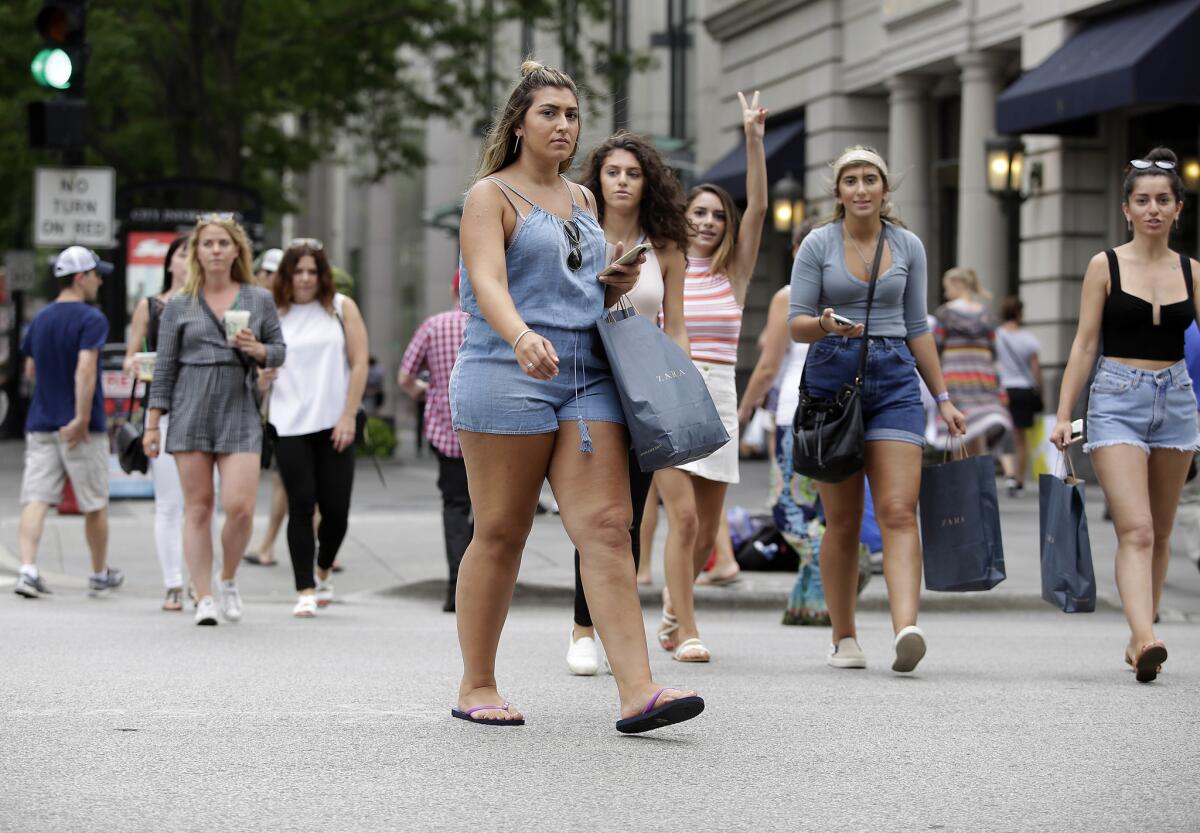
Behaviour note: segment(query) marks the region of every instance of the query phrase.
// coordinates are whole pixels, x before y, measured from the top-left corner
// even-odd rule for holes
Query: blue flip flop
[[[640,733],[689,720],[703,712],[705,705],[704,700],[698,696],[681,697],[656,708],[657,703],[662,694],[672,689],[663,687],[650,699],[642,713],[636,716],[619,720],[615,724],[618,731],[627,734]]]
[[[523,718],[513,719],[482,718],[478,719],[471,716],[476,712],[486,710],[500,710],[507,711],[510,706],[510,702],[505,702],[502,706],[484,705],[461,711],[456,708],[452,708],[451,713],[453,717],[475,724],[497,726],[521,726],[526,723]]]

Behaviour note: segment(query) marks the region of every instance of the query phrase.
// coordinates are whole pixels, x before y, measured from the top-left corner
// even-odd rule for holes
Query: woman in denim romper
[[[916,523],[925,420],[917,373],[936,396],[942,418],[955,436],[965,432],[965,420],[947,395],[936,348],[926,317],[926,257],[921,241],[890,218],[887,163],[869,147],[849,148],[834,164],[835,220],[811,232],[803,243],[794,264],[789,327],[794,340],[812,344],[806,360],[803,383],[814,397],[832,397],[856,376],[859,359],[871,267],[878,240],[884,247],[871,314],[867,366],[862,392],[866,447],[865,471],[883,541],[883,563],[895,637],[893,671],[911,672],[926,653],[925,635],[917,626],[923,556]],[[864,505],[864,473],[841,482],[817,484],[827,520],[820,555],[821,574],[832,627],[827,664],[840,668],[864,668],[867,662],[856,638],[857,559]],[[833,318],[835,309],[854,324],[842,324]]]
[[[606,242],[594,214],[594,196],[562,177],[575,155],[580,129],[579,101],[573,81],[565,74],[529,61],[485,143],[480,170],[466,200],[460,234],[462,309],[470,315],[450,383],[451,414],[462,445],[475,521],[474,535],[461,563],[456,602],[464,671],[453,715],[478,725],[522,726],[524,716],[499,694],[494,670],[497,646],[543,481],[549,477],[566,531],[581,554],[581,568],[596,627],[605,644],[620,696],[620,732],[640,732],[696,717],[704,707],[696,693],[660,686],[651,675],[630,544],[631,506],[627,473],[628,439],[616,389],[594,325],[606,308],[634,286],[641,262],[602,278]]]
[[[1185,332],[1200,315],[1196,279],[1200,263],[1169,248],[1170,231],[1182,215],[1184,187],[1173,151],[1158,147],[1143,159],[1131,160],[1125,178],[1123,208],[1133,241],[1093,256],[1084,277],[1078,328],[1063,378],[1052,442],[1064,452],[1071,441],[1071,415],[1103,341],[1103,349],[1089,397],[1084,451],[1089,454],[1111,510],[1117,536],[1116,581],[1131,633],[1123,657],[1140,682],[1153,682],[1168,652],[1153,630],[1170,557],[1170,534],[1191,461],[1200,444],[1193,384],[1184,361]]]

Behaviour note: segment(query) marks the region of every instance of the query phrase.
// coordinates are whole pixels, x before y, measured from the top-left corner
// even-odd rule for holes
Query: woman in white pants
[[[166,592],[162,607],[166,611],[182,611],[183,563],[182,536],[183,500],[178,471],[173,455],[163,453],[149,461],[154,487],[155,513],[155,544]],[[168,248],[164,261],[163,291],[158,295],[142,299],[136,307],[130,326],[130,334],[123,366],[126,373],[134,372],[134,353],[142,351],[156,351],[159,321],[166,303],[183,285],[187,278],[189,234],[174,239]],[[167,416],[163,415],[161,429],[165,433]]]

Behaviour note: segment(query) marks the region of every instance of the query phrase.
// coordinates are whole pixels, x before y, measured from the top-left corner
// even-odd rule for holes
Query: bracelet
[[[523,337],[529,334],[534,332],[531,328],[527,328],[520,333],[516,338],[512,344],[512,348],[515,352],[519,344]]]
[[[818,324],[822,331],[828,334],[831,332],[824,327],[823,322],[823,316],[818,316]]]
[[[158,426],[147,426],[144,430],[147,432],[151,431],[158,432],[160,430]]]
[[[936,401],[939,403],[943,403],[950,402],[951,397],[948,391],[944,391],[936,395]]]

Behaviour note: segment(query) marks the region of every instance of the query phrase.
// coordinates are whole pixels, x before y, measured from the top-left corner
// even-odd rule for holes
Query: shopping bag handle
[[[1069,443],[1066,448],[1061,452],[1059,465],[1056,469],[1056,477],[1065,481],[1067,480],[1068,470],[1070,480],[1080,480],[1078,479],[1071,454],[1071,446]],[[1059,468],[1063,473],[1058,474]]]
[[[948,442],[943,450],[943,465],[951,460],[951,450],[954,449],[954,457],[955,461],[968,459],[970,455],[967,449],[965,440],[962,435],[951,435]],[[959,444],[955,447],[955,441]]]
[[[605,318],[610,323],[615,323],[621,320],[625,320],[630,317],[638,314],[636,309],[628,299],[626,294],[622,294],[619,299],[618,302],[606,310]]]

